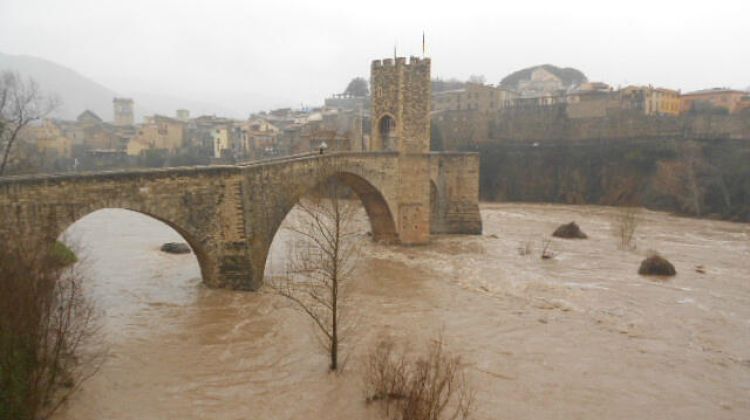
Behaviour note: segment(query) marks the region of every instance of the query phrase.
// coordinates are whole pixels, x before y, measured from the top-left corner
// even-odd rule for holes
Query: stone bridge
[[[193,249],[200,265],[204,283],[211,287],[256,290],[262,285],[266,259],[273,239],[282,221],[303,194],[316,186],[322,179],[334,177],[354,190],[361,200],[368,215],[375,240],[410,245],[428,243],[431,233],[480,234],[482,228],[478,205],[479,157],[474,153],[429,153],[409,154],[379,151],[335,153],[283,159],[246,165],[191,167],[94,173],[0,178],[0,233],[3,241],[13,240],[10,235],[23,229],[43,228],[50,239],[57,238],[75,221],[98,209],[119,208],[139,212],[164,222],[183,236]]]

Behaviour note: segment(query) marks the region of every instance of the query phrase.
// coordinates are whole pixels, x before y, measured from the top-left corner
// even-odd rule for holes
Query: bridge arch
[[[333,181],[339,182],[351,189],[362,204],[369,221],[373,240],[384,243],[398,243],[398,232],[393,214],[386,198],[380,190],[362,175],[347,170],[337,170],[322,180],[299,190],[272,226],[268,236],[268,240],[264,247],[262,258],[257,267],[262,270],[260,278],[264,278],[268,255],[274,240],[277,236],[283,222],[301,199],[307,194],[315,190],[321,185]]]
[[[201,271],[201,276],[204,281],[210,278],[214,263],[209,257],[206,249],[197,238],[195,234],[180,224],[165,217],[150,211],[127,205],[102,205],[76,209],[76,211],[62,215],[58,215],[56,222],[56,230],[53,234],[55,239],[59,239],[64,236],[71,226],[92,214],[108,210],[123,210],[135,213],[159,222],[169,227],[181,237],[190,247],[197,261]]]

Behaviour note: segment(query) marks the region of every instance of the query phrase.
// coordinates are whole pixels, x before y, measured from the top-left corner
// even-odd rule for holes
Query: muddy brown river
[[[375,341],[385,331],[398,340],[418,344],[442,331],[450,350],[462,355],[477,394],[475,419],[750,419],[750,225],[682,218],[654,212],[641,211],[635,251],[621,251],[610,227],[618,210],[604,207],[513,204],[483,204],[484,236],[437,236],[430,245],[417,247],[386,246],[368,242],[363,224],[363,246],[352,296],[358,326],[343,351],[349,356],[341,375],[327,373],[327,356],[320,350],[308,320],[281,298],[266,290],[255,294],[203,288],[195,256],[161,254],[160,244],[182,239],[167,226],[139,214],[120,210],[99,210],[69,228],[67,235],[82,248],[86,258],[80,268],[88,275],[90,291],[102,313],[101,337],[110,350],[102,368],[55,418],[67,419],[377,419],[381,413],[364,403],[361,360]],[[657,250],[675,264],[679,275],[665,282],[638,276],[639,263],[649,250]],[[589,240],[552,240],[553,260],[539,258],[543,241],[559,224],[577,220]],[[266,273],[283,268],[285,236],[276,238]],[[531,255],[519,255],[528,243]]]

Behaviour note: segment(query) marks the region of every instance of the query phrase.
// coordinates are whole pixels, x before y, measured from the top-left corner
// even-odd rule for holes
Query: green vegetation
[[[482,200],[501,201],[552,202],[571,204],[594,204],[624,206],[639,206],[703,217],[707,216],[740,221],[750,221],[750,146],[747,142],[722,139],[688,140],[654,140],[648,141],[591,142],[574,144],[562,142],[533,144],[505,143],[484,144],[478,147],[481,161],[480,192]],[[466,150],[477,151],[473,146]]]
[[[357,77],[352,79],[343,93],[344,95],[356,97],[364,97],[369,96],[369,86],[368,81],[361,77]]]
[[[49,246],[46,238],[18,228],[0,250],[0,420],[29,420],[51,417],[67,398],[79,388],[81,383],[95,373],[104,355],[90,347],[85,353],[82,349],[96,329],[94,308],[84,293],[83,280],[74,270],[65,270],[62,265],[72,263],[76,256],[61,243]]]
[[[50,254],[53,259],[62,267],[66,267],[75,263],[79,261],[74,251],[70,249],[67,245],[57,240],[53,245]]]

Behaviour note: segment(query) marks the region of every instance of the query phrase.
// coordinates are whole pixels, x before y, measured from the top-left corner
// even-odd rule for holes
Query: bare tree
[[[324,180],[311,196],[303,198],[298,204],[299,218],[291,221],[285,229],[292,233],[294,239],[289,251],[286,276],[272,279],[269,283],[279,294],[293,303],[294,307],[309,317],[314,325],[323,346],[330,357],[330,370],[337,370],[339,366],[340,347],[351,324],[346,301],[355,261],[358,255],[355,241],[354,218],[359,208],[358,203],[347,198],[351,196],[351,191],[335,178]],[[322,174],[335,172],[322,170]]]
[[[4,174],[14,145],[23,129],[31,123],[46,116],[54,110],[59,104],[59,98],[52,96],[46,96],[42,94],[37,83],[31,77],[25,80],[17,73],[5,71],[0,74],[0,149],[2,156],[0,163],[0,176]]]
[[[398,352],[394,342],[389,339],[381,339],[366,360],[364,383],[367,403],[380,403],[388,417],[401,420],[467,419],[472,411],[474,403],[474,392],[465,375],[465,365],[459,356],[452,355],[445,350],[444,341],[442,335],[432,340],[425,353],[411,358],[403,350]]]
[[[629,250],[633,250],[637,248],[635,237],[635,233],[640,222],[639,208],[631,206],[619,208],[612,222],[612,229],[615,236],[618,240],[618,245],[620,249]]]
[[[13,240],[0,243],[0,419],[48,419],[80,386],[85,380],[95,373],[103,360],[104,353],[99,347],[91,345],[97,327],[93,304],[86,297],[83,286],[84,280],[73,268],[63,266],[71,259],[61,259],[60,251],[53,246],[53,242],[39,234],[17,231],[12,236]],[[6,226],[3,233],[9,233]]]
[[[706,193],[710,170],[710,166],[707,162],[701,146],[697,142],[689,141],[677,145],[678,156],[676,160],[659,162],[654,184],[655,190],[674,200],[681,210],[700,217],[704,210],[703,205]]]

